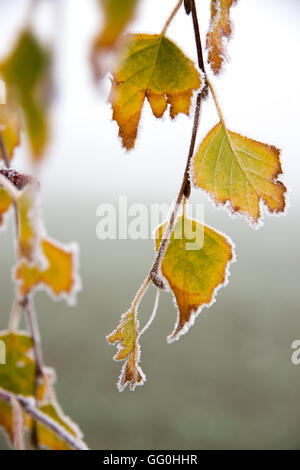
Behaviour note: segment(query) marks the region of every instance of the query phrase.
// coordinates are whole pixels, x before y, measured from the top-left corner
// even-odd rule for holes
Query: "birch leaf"
[[[99,6],[103,12],[104,19],[103,20],[103,26],[93,42],[91,53],[91,59],[96,78],[99,76],[99,70],[98,61],[99,57],[103,51],[107,51],[113,49],[119,42],[121,36],[129,22],[133,19],[137,6],[138,0],[98,0]]]
[[[18,263],[15,270],[15,279],[17,282],[19,295],[22,297],[28,294],[38,287],[43,287],[50,291],[55,297],[65,297],[69,303],[73,303],[75,294],[80,287],[78,275],[78,265],[76,247],[75,245],[67,246],[60,246],[55,242],[48,239],[42,239],[41,244],[43,253],[47,262],[46,268],[42,269],[23,260]]]
[[[136,310],[130,310],[121,317],[120,323],[116,330],[107,337],[107,341],[111,344],[117,344],[118,351],[114,358],[117,361],[125,360],[126,361],[122,369],[118,385],[119,390],[123,391],[128,382],[132,391],[133,391],[137,385],[142,385],[146,379],[143,372],[139,366],[140,352],[140,348],[138,340],[139,333],[138,332],[139,323],[136,319]]]
[[[182,51],[171,41],[162,35],[137,34],[128,36],[128,43],[120,62],[114,74],[110,99],[113,110],[113,118],[119,124],[119,135],[122,139],[123,145],[128,151],[134,147],[142,109],[146,96],[154,114],[158,119],[163,116],[168,104],[170,104],[170,115],[173,119],[179,113],[189,114],[193,90],[199,89],[201,82],[200,77],[192,61],[184,55]]]
[[[232,32],[230,17],[230,9],[237,0],[211,0],[211,21],[209,30],[207,34],[206,42],[206,46],[208,50],[208,60],[214,73],[217,75],[220,71],[225,58],[224,38],[229,39]]]
[[[283,212],[285,207],[285,195],[286,189],[282,182],[277,180],[278,176],[282,174],[281,164],[279,158],[280,150],[273,146],[258,142],[227,130],[220,122],[207,134],[194,157],[192,168],[192,176],[194,184],[208,192],[217,203],[224,204],[228,201],[233,211],[243,213],[252,221],[256,223],[260,220],[261,215],[259,202],[263,202],[271,213]]]
[[[174,330],[168,338],[168,343],[177,339],[188,330],[204,306],[209,307],[214,301],[218,289],[224,286],[227,280],[229,265],[235,254],[230,240],[223,235],[195,220],[181,217],[177,221],[163,260],[161,268],[162,274],[168,282],[170,288],[174,295],[178,310],[178,318]],[[156,249],[158,250],[167,222],[158,228],[156,234]]]
[[[6,104],[0,105],[0,127],[3,140],[8,156],[11,160],[13,156],[15,148],[20,144],[21,119],[19,110],[17,106],[11,102],[8,101]],[[0,150],[0,158],[3,158],[1,148]]]
[[[47,112],[49,93],[49,73],[50,57],[48,52],[38,41],[34,34],[29,30],[25,30],[21,34],[9,56],[0,64],[0,73],[6,83],[8,95],[12,100],[20,105],[24,116],[25,126],[29,139],[34,158],[38,160],[42,154],[48,139],[48,125]]]
[[[11,198],[8,193],[4,189],[0,187],[0,228],[3,223],[5,214],[6,214],[10,207],[12,202]]]

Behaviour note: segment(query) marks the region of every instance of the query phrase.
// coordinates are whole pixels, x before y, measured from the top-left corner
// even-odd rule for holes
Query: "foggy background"
[[[80,426],[90,447],[96,449],[179,449],[300,448],[300,367],[291,363],[291,343],[300,337],[299,284],[300,187],[299,182],[299,76],[300,4],[299,0],[240,0],[232,10],[234,33],[228,48],[230,62],[218,79],[213,79],[228,127],[249,137],[275,145],[282,149],[281,159],[286,182],[290,190],[288,216],[266,217],[263,227],[255,232],[242,217],[231,218],[224,209],[215,209],[207,196],[200,190],[193,190],[191,202],[205,204],[205,222],[230,236],[236,245],[237,262],[232,265],[229,285],[218,293],[216,303],[209,309],[204,309],[189,332],[171,345],[166,345],[166,337],[173,329],[176,313],[170,294],[162,293],[156,320],[141,340],[142,367],[149,380],[133,393],[128,390],[120,394],[115,387],[122,364],[112,361],[116,349],[106,343],[105,336],[117,326],[121,314],[127,310],[153,260],[153,240],[97,240],[96,235],[96,209],[101,202],[117,204],[119,195],[128,196],[128,203],[171,203],[179,188],[185,165],[193,119],[180,115],[173,123],[167,115],[158,121],[152,116],[148,103],[144,108],[135,150],[126,155],[122,149],[107,101],[110,83],[108,75],[98,87],[94,85],[88,59],[90,43],[101,22],[95,2],[91,0],[42,0],[35,21],[38,32],[54,41],[56,53],[55,72],[56,87],[52,110],[53,138],[41,170],[43,211],[48,234],[64,243],[75,240],[80,244],[80,271],[83,287],[75,307],[70,309],[64,302],[55,303],[42,291],[35,296],[46,364],[56,369],[58,378],[56,389],[62,407]],[[11,220],[8,229],[0,233],[1,297],[0,328],[6,329],[13,298],[11,271],[14,261]],[[142,0],[136,19],[130,27],[130,31],[159,33],[176,0]],[[26,7],[24,0],[0,1],[1,54],[5,53],[21,25]],[[189,57],[196,61],[191,19],[181,10],[167,32]],[[217,121],[214,106],[210,99],[203,105],[198,142]],[[203,43],[209,20],[209,0],[197,1]],[[138,311],[143,325],[152,310],[155,292],[151,287]],[[19,150],[14,166],[29,170],[23,151]],[[0,435],[0,448],[6,448],[5,439]]]

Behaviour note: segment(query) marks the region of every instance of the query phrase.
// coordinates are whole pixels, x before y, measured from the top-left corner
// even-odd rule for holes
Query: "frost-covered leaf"
[[[99,59],[99,55],[105,50],[110,50],[115,47],[128,23],[131,21],[135,13],[138,0],[98,0],[99,6],[103,12],[104,20],[100,31],[93,42],[91,54],[92,63],[96,76],[98,76],[98,67],[97,60]]]
[[[33,344],[31,337],[25,332],[18,332],[0,331],[0,341],[4,341],[6,348],[6,364],[0,365],[0,387],[17,394],[21,394],[25,396],[33,395],[34,389],[35,363],[28,354],[32,348]]]
[[[6,83],[9,99],[19,104],[23,112],[25,126],[29,139],[34,158],[38,160],[42,154],[48,139],[49,130],[47,113],[49,93],[49,74],[50,56],[48,51],[41,45],[36,37],[31,31],[26,29],[19,37],[11,53],[0,65],[0,74]]]
[[[136,311],[133,309],[122,315],[120,323],[116,330],[107,337],[107,341],[111,344],[117,344],[118,351],[114,358],[117,361],[125,360],[126,361],[122,369],[118,385],[119,390],[122,391],[129,382],[131,391],[135,389],[136,385],[143,385],[145,379],[145,375],[139,366],[140,352],[140,348],[138,340],[139,334],[138,330],[139,326],[138,320],[136,318]]]
[[[217,74],[220,72],[226,54],[225,53],[224,42],[225,38],[229,39],[232,32],[232,28],[230,18],[230,9],[237,0],[211,0],[211,21],[209,30],[207,34],[206,42],[206,46],[208,50],[208,60],[214,73]]]
[[[8,155],[11,160],[15,149],[20,143],[21,119],[19,110],[16,104],[9,101],[5,104],[0,105],[0,127],[1,133],[6,150]],[[2,152],[0,148],[0,158],[2,158]]]
[[[178,339],[180,335],[184,334],[193,323],[195,318],[205,306],[209,306],[214,301],[217,290],[226,284],[229,265],[235,254],[230,240],[223,235],[195,220],[181,217],[177,221],[163,260],[161,268],[162,274],[167,280],[174,295],[178,309],[178,318],[174,330],[168,338],[169,342]],[[158,228],[156,234],[156,250],[158,248],[167,225],[166,223]]]
[[[4,217],[7,212],[11,206],[12,200],[8,193],[4,189],[0,187],[0,228],[4,221]]]
[[[220,122],[207,134],[194,157],[192,169],[192,176],[194,184],[209,192],[217,203],[224,204],[228,201],[233,211],[241,212],[254,222],[258,222],[261,216],[259,204],[261,200],[272,213],[283,212],[285,207],[285,196],[286,188],[277,178],[282,172],[279,156],[280,152],[276,147],[258,142],[227,130],[224,125]]]
[[[70,304],[74,301],[74,297],[80,286],[78,274],[77,246],[73,244],[68,246],[58,245],[57,242],[47,239],[42,239],[41,244],[42,250],[48,265],[42,270],[38,266],[29,264],[25,261],[20,261],[17,265],[15,271],[15,278],[17,282],[19,295],[22,297],[28,294],[34,289],[38,287],[44,287],[56,297],[65,297]]]
[[[71,434],[79,439],[83,436],[77,425],[71,421],[69,417],[65,416],[58,403],[54,401],[50,402],[44,403],[39,406],[40,411],[47,415],[67,430]],[[36,432],[39,445],[47,448],[53,450],[72,450],[67,444],[48,428],[45,427],[41,422],[37,421],[37,427]]]
[[[150,104],[155,117],[162,117],[169,102],[171,118],[180,113],[188,114],[190,107],[193,90],[199,89],[201,82],[200,77],[192,61],[184,55],[182,51],[171,41],[162,35],[137,34],[128,36],[128,43],[121,61],[115,71],[110,98],[113,110],[113,118],[119,124],[119,134],[122,139],[124,147],[129,150],[134,147],[139,122],[144,101],[146,96]]]

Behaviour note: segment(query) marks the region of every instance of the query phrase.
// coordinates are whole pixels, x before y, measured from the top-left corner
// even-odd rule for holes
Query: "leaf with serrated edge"
[[[229,39],[232,32],[232,28],[230,18],[230,9],[237,0],[211,0],[211,21],[209,30],[207,34],[206,42],[206,46],[208,50],[208,60],[214,73],[217,75],[220,71],[225,58],[224,40],[225,38]]]
[[[34,158],[38,160],[42,155],[48,140],[49,128],[47,115],[49,96],[49,74],[50,56],[48,51],[40,43],[34,34],[26,28],[20,35],[9,56],[2,61],[0,65],[0,74],[6,83],[8,96],[14,101],[19,104],[22,110],[24,117],[25,126]]]
[[[162,117],[169,102],[171,118],[180,113],[189,114],[193,90],[199,89],[201,83],[200,76],[191,60],[185,56],[181,50],[171,41],[162,35],[137,34],[128,36],[128,43],[124,53],[114,73],[110,99],[113,110],[113,118],[119,124],[119,134],[122,139],[123,145],[128,151],[134,147],[141,113],[145,98],[147,97],[154,115],[158,118]]]
[[[208,307],[214,302],[217,290],[225,285],[229,272],[229,265],[234,259],[234,249],[231,241],[222,234],[207,226],[197,221],[179,216],[162,262],[161,273],[168,282],[171,290],[173,292],[178,309],[178,318],[174,330],[168,338],[168,343],[177,339],[188,330],[204,306]],[[167,223],[163,223],[156,231],[156,249],[158,250]],[[188,249],[190,244],[194,244],[192,249]]]
[[[15,148],[19,146],[20,142],[21,120],[20,113],[18,107],[12,100],[8,100],[6,104],[0,105],[0,128],[2,137],[7,154],[10,160],[12,159],[14,152]],[[3,158],[1,148],[0,150],[0,158]]]
[[[117,361],[125,360],[126,361],[122,369],[118,384],[119,391],[123,391],[128,382],[132,391],[133,391],[137,385],[143,385],[146,378],[143,372],[139,366],[140,354],[140,348],[138,340],[139,332],[138,333],[139,323],[136,317],[136,310],[129,310],[128,312],[122,315],[120,323],[116,330],[107,337],[107,341],[111,344],[117,344],[118,351],[114,358]]]
[[[285,205],[285,195],[286,189],[283,183],[277,179],[282,172],[279,156],[281,152],[276,147],[261,143],[227,130],[220,121],[205,137],[194,157],[191,172],[194,185],[200,187],[209,193],[217,203],[224,204],[228,201],[233,211],[243,213],[252,221],[256,223],[260,221],[261,215],[259,202],[263,201],[271,213],[279,213],[284,211]]]
[[[17,282],[19,295],[22,297],[28,294],[37,288],[44,288],[56,298],[64,297],[69,304],[73,304],[75,300],[77,291],[80,289],[80,280],[78,272],[78,266],[77,245],[73,243],[69,245],[60,245],[56,242],[47,238],[41,241],[42,250],[47,262],[46,269],[39,269],[37,266],[28,264],[26,261],[20,261],[16,266],[14,275]]]

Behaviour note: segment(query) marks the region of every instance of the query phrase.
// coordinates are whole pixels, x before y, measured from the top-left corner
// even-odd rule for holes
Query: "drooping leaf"
[[[11,160],[13,156],[15,148],[20,145],[20,140],[21,122],[20,113],[18,107],[12,101],[7,103],[0,106],[0,127],[1,133],[3,140],[8,156]],[[1,147],[0,149],[0,158],[3,158]]]
[[[163,35],[136,34],[128,36],[128,44],[118,66],[115,71],[110,100],[113,108],[113,118],[119,124],[119,134],[122,139],[123,145],[128,151],[134,147],[139,122],[144,101],[146,96],[156,117],[162,117],[169,102],[171,118],[180,113],[188,114],[190,107],[193,90],[199,89],[201,82],[200,77],[192,61],[186,57],[177,46]]]
[[[12,202],[11,198],[8,193],[4,189],[0,187],[0,228],[3,223],[5,214],[6,214],[10,207]]]
[[[92,63],[96,77],[98,76],[99,68],[97,63],[100,55],[104,50],[112,50],[118,42],[128,23],[133,19],[138,1],[139,0],[98,0],[99,6],[103,12],[104,18],[103,25],[99,33],[96,37],[92,45],[91,56]]]
[[[39,266],[42,266],[45,261],[41,248],[40,239],[42,231],[42,224],[39,213],[37,193],[38,188],[34,185],[29,185],[19,192],[16,200],[18,212],[19,226],[17,240],[17,248],[18,256],[25,259],[30,263],[34,263]]]
[[[139,326],[139,322],[136,318],[136,310],[129,310],[128,312],[122,315],[120,323],[116,330],[107,337],[107,341],[111,344],[117,344],[118,351],[114,358],[117,361],[125,360],[126,361],[122,369],[118,385],[119,390],[123,391],[128,382],[132,391],[133,391],[137,385],[142,385],[146,379],[144,374],[139,365],[140,355],[140,348],[138,340],[139,334],[138,330]]]
[[[31,31],[26,29],[20,36],[10,54],[0,65],[0,74],[6,83],[8,94],[11,100],[19,104],[23,112],[26,129],[34,158],[37,160],[41,157],[48,139],[49,130],[47,112],[49,97],[49,74],[50,56],[48,51],[41,45],[36,37]]]
[[[211,305],[219,288],[226,284],[229,265],[234,256],[233,246],[229,240],[223,235],[195,220],[181,217],[177,221],[163,260],[161,268],[162,274],[168,282],[175,298],[178,309],[178,318],[172,334],[168,338],[169,343],[177,339],[188,330],[203,307]],[[156,250],[158,248],[167,225],[166,223],[158,228],[156,234]]]
[[[285,207],[285,196],[286,188],[277,178],[282,172],[279,156],[280,152],[276,147],[258,142],[227,130],[222,123],[218,123],[205,137],[194,157],[192,168],[192,176],[194,184],[209,192],[217,203],[224,204],[228,201],[233,211],[243,213],[254,222],[258,222],[261,215],[259,203],[263,202],[272,213],[283,212]]]
[[[49,239],[42,239],[41,245],[43,253],[47,261],[47,265],[45,269],[41,269],[35,265],[31,265],[24,261],[20,261],[17,265],[15,271],[15,278],[17,282],[19,295],[22,297],[28,294],[34,289],[38,287],[44,287],[52,293],[56,297],[65,297],[70,304],[74,301],[74,297],[80,286],[78,275],[77,246],[73,244],[69,246],[61,246]]]
[[[232,32],[232,28],[230,18],[230,9],[237,0],[211,0],[211,21],[206,40],[206,46],[208,50],[208,60],[214,73],[217,75],[220,71],[225,58],[225,53],[224,42],[225,38],[229,39]]]
[[[78,427],[69,417],[65,416],[63,412],[57,402],[52,400],[43,404],[39,406],[40,411],[41,411],[59,424],[64,428],[71,434],[76,437],[80,439],[82,437],[82,433]],[[51,450],[71,450],[71,448],[60,438],[52,431],[44,426],[41,422],[37,421],[37,438],[39,445],[47,448]]]

